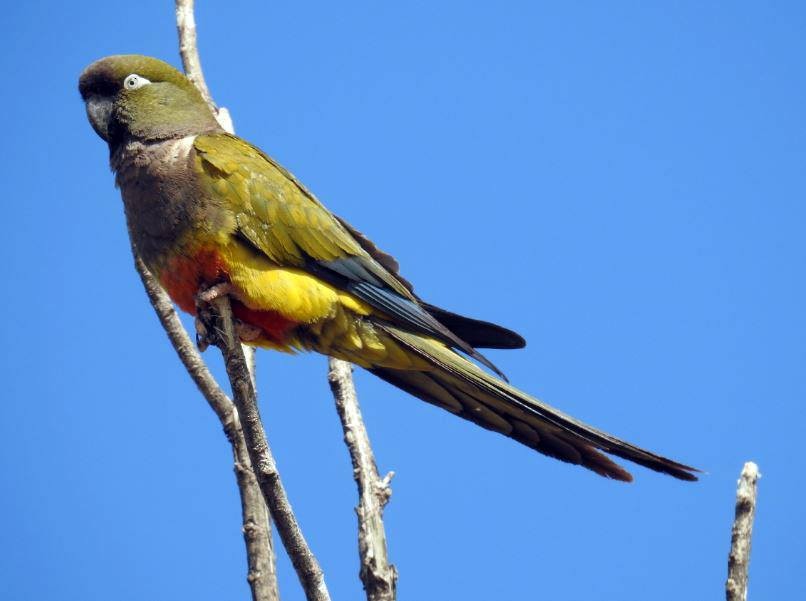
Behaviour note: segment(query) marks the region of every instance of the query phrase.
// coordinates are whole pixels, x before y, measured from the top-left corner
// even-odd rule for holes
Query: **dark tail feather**
[[[545,404],[515,388],[495,378],[447,348],[405,332],[391,328],[385,328],[398,342],[433,365],[433,371],[404,371],[381,368],[371,369],[372,373],[415,396],[486,428],[503,434],[539,452],[566,462],[581,465],[603,476],[623,481],[632,481],[632,475],[601,452],[609,453],[682,480],[698,480],[694,473],[699,470],[642,449],[589,426]]]
[[[375,375],[412,395],[455,414],[487,429],[501,433],[541,453],[569,463],[580,464],[605,477],[627,482],[632,481],[631,474],[589,445],[576,445],[564,441],[561,432],[551,432],[543,426],[533,427],[519,420],[506,419],[487,409],[485,405],[469,401],[466,395],[457,396],[432,375],[424,372],[416,372],[377,368],[370,371]]]
[[[525,347],[526,343],[525,339],[515,332],[493,323],[466,317],[423,302],[423,308],[455,335],[473,347],[482,348],[507,349],[519,349]]]

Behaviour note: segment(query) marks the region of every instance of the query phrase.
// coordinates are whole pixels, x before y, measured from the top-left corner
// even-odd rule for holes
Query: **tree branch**
[[[726,601],[745,601],[747,597],[747,588],[751,546],[751,541],[757,494],[757,483],[760,476],[757,464],[748,461],[744,466],[738,484],[736,500],[735,518],[732,531],[731,547],[728,564],[728,577],[726,583]]]
[[[331,358],[330,363],[330,380],[353,464],[359,492],[359,504],[356,509],[359,522],[359,550],[361,561],[361,579],[370,601],[395,601],[397,574],[395,568],[388,561],[382,511],[391,494],[389,483],[392,473],[381,481],[359,407],[349,364]],[[321,570],[302,536],[283,489],[263,431],[256,403],[253,348],[237,344],[238,339],[233,330],[229,301],[225,299],[218,308],[224,333],[220,346],[224,354],[237,406],[246,420],[246,436],[256,474],[273,515],[278,522],[278,529],[309,598],[314,594],[327,594]],[[226,109],[217,107],[206,85],[198,50],[193,0],[176,0],[176,14],[182,61],[187,76],[195,84],[225,130],[233,133],[232,121]],[[240,389],[236,391],[235,378],[243,378],[241,359],[235,345],[245,354],[244,365],[249,369],[251,389],[238,379]]]
[[[203,98],[213,112],[222,128],[229,133],[234,133],[234,128],[230,114],[226,108],[217,107],[207,86],[202,69],[198,50],[194,6],[195,0],[175,0],[175,7],[177,27],[179,40],[179,50],[185,74],[200,92]]]
[[[264,502],[254,474],[242,430],[234,404],[216,382],[184,328],[168,296],[150,272],[132,245],[135,266],[151,303],[174,348],[189,374],[217,416],[232,447],[237,481],[241,500],[243,532],[247,552],[248,570],[247,580],[250,586],[253,601],[279,601],[270,522]],[[204,84],[195,44],[195,24],[193,20],[193,3],[177,0],[178,27],[184,55],[195,56],[195,69],[208,99],[209,95]],[[189,22],[192,26],[192,32],[183,25]]]
[[[179,51],[186,75],[199,91],[206,102],[216,111],[216,107],[205,81],[198,52],[197,37],[194,9],[194,0],[176,0],[175,4],[177,25],[179,41]]]
[[[232,388],[235,405],[241,418],[247,446],[253,469],[284,546],[287,551],[309,601],[329,601],[329,595],[320,566],[307,544],[289,502],[268,443],[260,416],[255,392],[240,342],[235,330],[229,296],[224,295],[215,299],[212,304],[200,312],[203,320],[211,326],[216,345],[221,349]]]
[[[135,266],[151,303],[174,348],[189,374],[219,419],[232,448],[235,464],[235,471],[241,499],[243,532],[247,551],[248,569],[247,579],[250,585],[253,601],[279,601],[276,576],[274,552],[270,534],[270,526],[264,502],[254,474],[240,422],[233,403],[216,382],[182,324],[168,296],[147,268],[132,245]]]
[[[358,519],[358,542],[361,565],[359,574],[365,590],[368,601],[395,601],[397,573],[395,566],[389,563],[382,513],[391,496],[390,480],[395,473],[391,472],[385,477],[380,477],[360,410],[352,376],[352,364],[330,357],[328,378],[344,433],[344,440],[350,452],[355,480],[358,488],[359,502],[356,511]]]

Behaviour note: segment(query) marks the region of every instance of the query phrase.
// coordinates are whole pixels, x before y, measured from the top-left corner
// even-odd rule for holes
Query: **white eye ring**
[[[147,79],[134,73],[132,73],[125,78],[123,83],[125,90],[135,90],[146,85],[152,83]]]

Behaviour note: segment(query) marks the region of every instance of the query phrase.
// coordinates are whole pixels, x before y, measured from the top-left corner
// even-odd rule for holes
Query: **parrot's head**
[[[79,91],[85,103],[88,118],[95,132],[109,144],[111,149],[128,140],[153,141],[177,138],[195,134],[208,133],[221,130],[212,112],[197,89],[184,75],[168,64],[155,58],[138,55],[116,55],[97,60],[84,70],[79,79]]]

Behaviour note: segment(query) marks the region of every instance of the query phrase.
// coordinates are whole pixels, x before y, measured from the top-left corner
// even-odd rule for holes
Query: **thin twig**
[[[226,108],[217,106],[214,101],[204,78],[197,42],[197,32],[195,20],[194,7],[195,0],[175,0],[176,19],[179,41],[179,51],[185,73],[189,80],[195,85],[225,131],[235,133],[230,113]]]
[[[233,393],[233,398],[241,420],[253,469],[281,539],[296,571],[309,601],[329,601],[329,595],[321,568],[306,542],[289,502],[268,443],[260,416],[255,392],[239,339],[235,331],[229,296],[223,295],[213,301],[209,314],[203,316],[204,321],[212,325],[209,331],[214,332],[215,342],[222,352]]]
[[[744,466],[738,484],[736,499],[735,519],[733,523],[731,545],[728,564],[728,577],[726,583],[726,601],[745,601],[747,597],[747,588],[751,546],[751,541],[756,504],[757,492],[757,482],[760,477],[758,466],[752,462],[747,462]]]
[[[205,81],[198,51],[196,27],[194,9],[194,0],[176,0],[175,4],[180,54],[186,75],[201,93],[205,101],[216,110],[213,100]]]
[[[359,502],[356,511],[358,519],[358,542],[361,565],[359,574],[365,590],[368,601],[395,601],[397,573],[395,566],[389,562],[384,525],[382,518],[383,510],[391,496],[390,480],[395,473],[391,472],[382,479],[379,474],[366,428],[360,410],[352,376],[352,364],[330,357],[328,378],[344,433],[344,440],[350,452],[355,480],[358,488]]]
[[[174,348],[189,374],[219,419],[232,448],[235,464],[235,471],[241,499],[243,532],[247,551],[248,569],[247,579],[251,589],[253,601],[275,601],[279,600],[273,547],[270,534],[270,527],[263,498],[254,475],[244,436],[235,406],[213,377],[182,324],[169,297],[149,271],[132,245],[135,266],[151,303]]]

